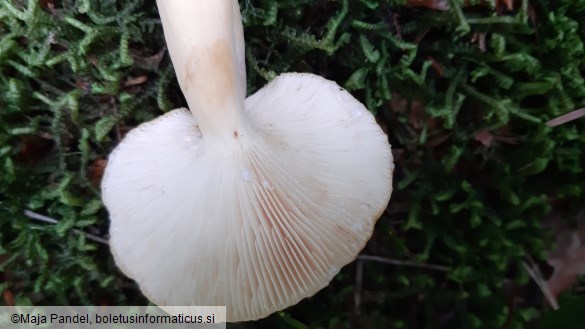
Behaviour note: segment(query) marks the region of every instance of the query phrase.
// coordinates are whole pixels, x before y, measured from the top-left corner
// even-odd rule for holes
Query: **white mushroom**
[[[376,221],[387,205],[391,194],[393,162],[387,137],[364,106],[335,83],[311,74],[288,73],[280,76],[246,100],[243,33],[237,0],[158,0],[158,5],[169,51],[181,87],[191,110],[177,109],[132,130],[110,155],[102,185],[103,199],[110,213],[111,250],[119,267],[138,283],[144,294],[153,302],[164,307],[186,305],[227,305],[227,321],[241,321],[258,319],[294,304],[324,288],[341,268],[353,260],[371,236]]]

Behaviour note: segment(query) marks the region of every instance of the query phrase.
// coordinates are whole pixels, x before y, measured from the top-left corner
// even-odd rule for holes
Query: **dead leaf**
[[[124,82],[124,86],[127,87],[138,85],[142,84],[148,80],[148,76],[146,75],[140,75],[142,76],[134,77],[130,77]]]
[[[392,93],[391,98],[390,106],[392,110],[393,111],[397,113],[402,113],[406,112],[407,107],[408,103],[407,99],[405,98],[401,95],[397,93]]]
[[[49,155],[54,145],[54,140],[38,135],[28,135],[23,137],[20,143],[17,155],[17,159],[21,162],[31,165],[37,164],[39,162]]]
[[[56,0],[39,0],[39,3],[42,8],[46,11],[54,15],[55,14]]]
[[[15,306],[14,297],[11,291],[7,289],[3,291],[3,298],[6,306]]]
[[[557,248],[549,253],[547,260],[548,264],[554,268],[553,274],[547,281],[547,285],[553,297],[557,298],[559,293],[571,287],[576,281],[577,275],[581,275],[585,274],[585,209],[582,209],[577,217],[578,229],[573,232],[563,232],[557,236]]]
[[[480,130],[475,134],[474,139],[479,142],[487,148],[491,147],[493,143],[494,139],[494,137],[489,131],[485,130]]]
[[[408,117],[408,121],[412,128],[418,131],[422,129],[427,118],[424,106],[421,102],[417,101],[412,101],[411,103],[409,116]]]
[[[76,88],[77,88],[83,91],[84,94],[88,94],[91,90],[91,82],[88,81],[80,77],[79,76],[76,80],[75,84]]]
[[[514,0],[500,0],[496,1],[496,10],[501,13],[501,9],[505,9],[508,11],[513,11],[514,9]]]
[[[449,9],[448,3],[447,0],[409,0],[406,4],[407,7],[422,7],[435,10],[440,10],[444,11]]]
[[[485,52],[486,50],[486,33],[483,33],[477,32],[472,35],[471,42],[477,42],[480,51]]]
[[[167,48],[162,48],[159,52],[153,55],[148,56],[144,56],[142,53],[135,49],[132,49],[130,52],[137,67],[148,70],[157,70],[159,65],[163,58]]]
[[[437,72],[439,76],[439,77],[443,78],[444,76],[444,71],[442,67],[431,55],[427,56],[427,59],[431,61],[431,65]]]
[[[106,159],[100,157],[95,160],[91,166],[89,171],[88,174],[88,178],[92,184],[96,187],[100,185],[107,163]]]
[[[431,136],[442,126],[442,122],[439,118],[432,117],[428,114],[425,108],[425,104],[417,100],[410,100],[403,96],[397,93],[393,93],[390,104],[391,110],[394,112],[402,114],[407,113],[408,119],[408,125],[402,126],[409,131],[407,132],[413,136],[418,136],[423,129],[426,129],[427,135]]]

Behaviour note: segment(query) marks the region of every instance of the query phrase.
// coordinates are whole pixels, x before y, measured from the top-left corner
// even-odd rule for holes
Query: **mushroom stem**
[[[233,150],[238,144],[237,139],[241,136],[246,125],[244,102],[246,94],[246,85],[243,29],[237,0],[157,0],[158,7],[170,56],[174,66],[181,89],[201,131],[207,141],[214,140],[226,151]]]

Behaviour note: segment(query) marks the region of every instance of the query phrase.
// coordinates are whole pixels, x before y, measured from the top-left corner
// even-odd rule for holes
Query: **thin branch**
[[[558,126],[569,122],[580,118],[585,116],[585,108],[581,108],[567,113],[556,118],[548,121],[546,124],[547,126],[552,127]]]
[[[421,263],[412,261],[406,261],[387,258],[379,256],[365,255],[359,255],[357,258],[358,260],[371,261],[400,266],[406,266],[417,267],[434,270],[441,271],[448,271],[452,269],[447,266],[438,265]]]
[[[47,223],[56,224],[58,223],[58,221],[54,219],[47,216],[36,213],[29,210],[25,210],[24,212],[25,216],[29,217],[30,218],[45,222]]]
[[[530,258],[528,258],[530,265],[523,261],[521,263],[524,268],[532,278],[537,284],[541,290],[546,299],[554,310],[558,310],[559,306],[557,300],[552,294],[545,279],[544,279],[542,274],[540,270],[534,261]]]
[[[24,215],[32,219],[33,219],[47,223],[53,224],[57,224],[59,221],[57,220],[41,214],[39,214],[29,210],[25,210]],[[85,235],[88,239],[104,244],[109,244],[107,240],[105,238],[89,233],[83,231],[78,229],[73,229],[74,232]]]

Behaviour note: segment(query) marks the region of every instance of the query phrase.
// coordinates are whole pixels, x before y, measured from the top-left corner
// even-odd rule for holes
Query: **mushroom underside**
[[[227,321],[242,321],[262,318],[314,294],[328,284],[342,267],[353,260],[371,236],[375,222],[386,206],[392,190],[392,157],[387,138],[365,107],[335,83],[310,74],[284,74],[247,99],[245,105],[247,118],[255,133],[244,131],[234,132],[234,138],[241,140],[241,149],[229,154],[220,153],[201,135],[195,118],[185,109],[174,110],[131,131],[110,157],[103,183],[103,197],[111,216],[110,243],[116,262],[128,276],[137,281],[143,293],[160,306],[187,305],[227,305]]]

